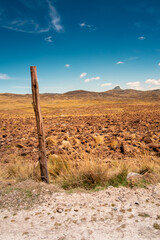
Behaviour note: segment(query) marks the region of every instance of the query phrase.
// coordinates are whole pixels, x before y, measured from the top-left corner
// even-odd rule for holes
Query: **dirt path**
[[[23,209],[23,206],[18,210],[13,207],[3,208],[0,211],[0,240],[20,240],[24,239],[29,240],[38,240],[42,239],[49,240],[111,240],[118,239],[132,240],[147,240],[160,239],[160,212],[160,184],[155,186],[150,186],[146,189],[115,188],[111,187],[102,191],[89,193],[85,192],[67,193],[63,191],[53,192],[51,194],[47,194],[47,190],[42,202],[37,201],[32,207]],[[41,195],[37,198],[40,199]]]

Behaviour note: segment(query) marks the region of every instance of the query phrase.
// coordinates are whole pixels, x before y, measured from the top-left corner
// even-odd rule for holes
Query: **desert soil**
[[[47,155],[66,155],[73,159],[78,159],[82,156],[93,156],[100,159],[112,158],[117,159],[124,159],[130,157],[136,157],[142,155],[160,158],[160,112],[159,101],[152,102],[142,102],[127,100],[123,101],[117,100],[107,102],[104,100],[69,100],[55,100],[49,97],[45,100],[43,96],[41,103],[46,141],[50,137],[53,141],[47,142]],[[38,157],[38,150],[36,126],[35,119],[31,103],[31,99],[27,101],[27,96],[20,97],[16,96],[5,98],[3,95],[0,99],[0,159],[7,163],[12,159],[12,155],[36,161]]]
[[[50,240],[110,240],[118,239],[133,240],[147,240],[160,239],[160,184],[156,185],[150,185],[145,189],[137,188],[133,189],[121,187],[115,188],[111,186],[104,190],[95,192],[91,192],[76,190],[76,192],[66,192],[51,185],[47,185],[42,183],[37,183],[30,180],[12,186],[3,186],[0,191],[0,239],[5,240],[37,240],[41,239]]]
[[[120,114],[116,116],[100,116],[66,117],[50,117],[44,118],[45,133],[46,139],[51,137],[51,141],[47,142],[47,155],[67,155],[75,159],[80,158],[80,156],[88,155],[89,156],[93,155],[101,159],[111,158],[118,159],[124,159],[124,157],[132,157],[144,155],[160,157],[160,118],[156,111],[150,114],[150,112],[144,113],[144,112],[137,114]],[[6,162],[10,161],[9,159],[9,155],[21,156],[29,159],[38,160],[38,150],[36,128],[34,118],[15,118],[0,118],[0,124],[1,128],[0,131],[0,158]]]

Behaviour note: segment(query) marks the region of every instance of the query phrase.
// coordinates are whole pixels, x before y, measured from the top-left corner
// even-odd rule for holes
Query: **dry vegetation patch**
[[[88,158],[85,156],[79,161],[71,159],[67,156],[63,156],[50,155],[48,161],[48,166],[50,178],[51,183],[57,184],[65,189],[79,188],[90,189],[105,188],[111,185],[115,187],[122,186],[127,186],[134,187],[132,186],[144,187],[150,183],[154,184],[160,181],[160,163],[157,159],[147,158],[136,159],[120,160],[116,160],[110,159],[109,161],[99,160],[95,158]],[[1,165],[0,176],[1,181],[7,180],[16,181],[23,181],[28,179],[32,179],[38,181],[40,180],[39,162],[27,161],[21,158],[17,158],[10,161],[9,163]],[[135,180],[134,178],[127,181],[127,174],[130,172],[135,172],[139,173],[141,177]]]
[[[160,171],[160,111],[159,102],[147,102],[128,100],[119,101],[102,99],[84,99],[59,99],[48,95],[44,95],[41,102],[44,121],[48,161],[50,176],[51,181],[59,184],[65,188],[80,187],[87,188],[105,187],[109,185],[117,186],[130,184],[132,186],[138,184],[133,182],[126,182],[126,176],[129,171],[140,173],[143,176],[138,186],[144,186],[148,183],[153,183],[159,181]],[[13,179],[17,181],[21,181],[27,179],[39,179],[39,168],[37,164],[38,154],[38,145],[35,121],[31,104],[31,96],[5,95],[0,97],[0,139],[1,179]],[[13,104],[10,104],[11,100]]]

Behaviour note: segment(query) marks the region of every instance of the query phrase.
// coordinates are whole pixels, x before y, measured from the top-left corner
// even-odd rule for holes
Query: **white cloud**
[[[160,66],[160,63],[158,63],[158,66]]]
[[[126,83],[127,87],[128,85],[129,87],[137,90],[141,90],[142,88],[141,87],[141,83],[139,82],[130,82]]]
[[[49,0],[47,0],[47,1],[49,8],[49,14],[51,18],[51,22],[53,29],[54,29],[58,32],[62,30],[63,30],[63,26],[61,24],[61,19],[58,13],[55,8],[51,3]]]
[[[28,1],[20,0],[21,4],[15,8],[14,8],[10,5],[4,9],[5,14],[2,14],[1,21],[1,26],[8,29],[21,32],[28,33],[35,33],[37,34],[47,32],[52,29],[53,29],[58,32],[59,32],[64,29],[61,23],[61,18],[55,7],[52,5],[52,1],[50,0],[38,0],[40,1],[26,0]],[[44,13],[44,14],[37,15],[37,12]]]
[[[157,85],[156,87],[150,86],[149,87],[148,85],[147,90],[157,90]]]
[[[70,64],[65,64],[65,67],[68,68],[70,67]]]
[[[53,42],[52,37],[53,36],[49,36],[44,39],[45,41],[50,43]]]
[[[157,80],[153,79],[149,79],[145,81],[145,83],[154,85],[159,86],[160,86],[160,79]]]
[[[32,20],[33,21],[24,21],[24,29],[22,27],[21,29],[19,24],[18,26],[15,22],[15,24],[10,26],[11,25],[6,26],[8,25],[3,25],[4,28],[11,30],[20,32],[25,33],[36,34],[45,33],[43,32],[48,32],[50,29],[50,27],[40,29],[40,27],[38,23],[36,23]],[[34,30],[28,30],[28,29],[26,30],[25,28],[34,28]]]
[[[4,74],[0,73],[0,80],[10,80],[14,81],[12,80],[25,81],[30,81],[30,78],[16,77],[11,77],[6,74]]]
[[[79,23],[80,27],[85,27],[86,25],[86,23],[84,22],[80,24]]]
[[[6,74],[0,74],[0,80],[9,80],[11,78]]]
[[[147,37],[141,36],[137,38],[140,40],[145,40],[146,38]]]
[[[88,28],[92,31],[96,30],[96,27],[93,25],[87,24],[84,22],[83,22],[78,25],[82,28]]]
[[[87,72],[86,74],[85,72],[81,74],[80,77],[81,78],[85,77],[87,74]]]
[[[84,80],[85,83],[97,80],[100,80],[100,77],[92,77],[94,78],[89,78]]]
[[[102,87],[111,86],[113,84],[111,83],[106,83],[99,85]]]
[[[119,61],[115,64],[119,65],[120,64],[124,64],[124,62],[120,61]]]

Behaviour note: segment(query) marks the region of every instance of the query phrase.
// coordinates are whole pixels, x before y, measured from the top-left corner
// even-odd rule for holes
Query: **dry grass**
[[[56,183],[65,189],[77,188],[78,187],[88,189],[94,189],[98,187],[106,187],[110,185],[117,187],[118,186],[127,186],[128,184],[126,177],[128,172],[136,172],[142,174],[144,178],[137,186],[144,187],[148,183],[155,183],[160,181],[160,163],[158,159],[147,158],[144,157],[140,159],[117,160],[113,160],[107,161],[97,160],[93,158],[86,158],[86,155],[78,162],[73,159],[71,160],[66,156],[62,157],[54,156],[50,156],[48,162],[48,166],[50,177],[50,183]],[[39,165],[34,163],[33,161],[27,161],[23,159],[19,158],[15,158],[8,163],[9,164],[4,164],[1,168],[0,172],[1,180],[8,179],[19,181],[30,179],[40,180],[40,176]]]
[[[118,186],[123,186],[128,185],[126,178],[128,172],[136,172],[142,174],[144,177],[143,181],[136,185],[144,187],[147,183],[155,183],[160,181],[160,163],[158,159],[154,159],[147,157],[143,157],[139,159],[130,159],[123,161],[113,160],[107,161],[97,160],[93,158],[87,158],[85,155],[79,162],[75,162],[72,158],[72,160],[66,157],[62,158],[58,158],[50,155],[49,159],[48,164],[51,182],[55,182],[59,184],[66,189],[70,188],[81,187],[87,189],[96,188],[97,186],[106,187],[109,185]]]
[[[29,179],[40,180],[40,174],[39,163],[36,163],[32,161],[26,160],[25,159],[14,156],[10,156],[13,158],[8,162],[10,163],[4,163],[6,164],[1,163],[0,168],[0,180],[4,180],[7,179],[12,180],[21,181]]]
[[[134,114],[136,104],[136,111],[140,111],[141,113],[146,111],[152,113],[156,105],[159,109],[159,102],[157,101],[149,102],[151,101],[143,101],[135,99],[127,99],[127,101],[122,99],[115,100],[114,98],[108,99],[66,99],[62,97],[57,97],[53,98],[52,96],[48,95],[41,95],[41,107],[43,116],[47,117],[54,116],[96,116],[103,115],[107,114],[117,116],[117,114]],[[22,113],[24,117],[33,117],[34,113],[32,105],[32,99],[31,95],[20,95],[4,94],[0,94],[0,115],[4,117],[22,117]],[[12,102],[13,104],[9,104]]]

